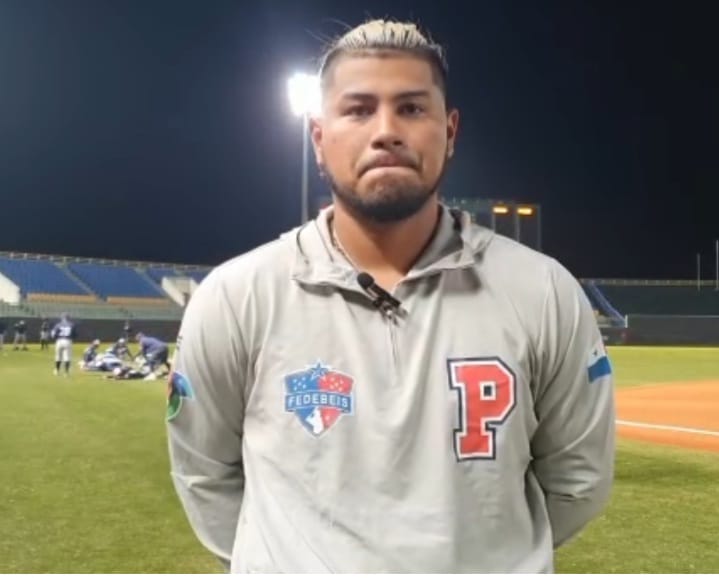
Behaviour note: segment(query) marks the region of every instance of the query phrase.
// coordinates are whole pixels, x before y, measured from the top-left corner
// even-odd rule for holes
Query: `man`
[[[168,426],[172,479],[199,540],[235,572],[472,573],[553,571],[553,550],[577,534],[607,503],[613,474],[614,418],[611,371],[591,309],[577,281],[556,261],[474,224],[466,213],[451,211],[438,202],[438,186],[455,145],[459,114],[446,106],[446,69],[441,50],[410,24],[374,21],[350,31],[330,48],[321,68],[323,113],[310,124],[315,156],[333,191],[334,204],[310,224],[216,268],[197,289],[184,316],[169,389]]]
[[[66,314],[62,314],[59,322],[53,328],[51,332],[51,336],[55,341],[55,364],[54,375],[57,376],[61,373],[61,365],[64,365],[64,377],[69,377],[72,354],[72,344],[76,334],[75,327]]]
[[[139,365],[123,365],[113,368],[109,373],[105,375],[105,379],[124,380],[154,380],[155,378],[149,365],[145,364]]]
[[[140,332],[136,335],[136,339],[140,346],[140,353],[144,358],[152,373],[154,373],[160,365],[164,365],[169,372],[171,368],[168,360],[169,352],[168,344],[154,337],[147,336]]]
[[[123,330],[123,336],[122,338],[126,340],[124,341],[129,341],[131,338],[132,327],[129,320],[124,321]]]
[[[93,366],[98,356],[98,350],[101,344],[100,340],[96,339],[91,342],[91,343],[84,351],[82,355],[82,359],[79,363],[81,369],[86,370],[91,370],[95,368]]]
[[[48,319],[43,318],[41,323],[40,330],[40,344],[41,350],[45,350],[49,348],[50,329]]]
[[[126,363],[108,350],[103,353],[98,353],[96,357],[88,364],[84,364],[83,369],[87,371],[102,372],[107,373],[123,367]]]
[[[15,332],[13,346],[13,350],[19,350],[22,344],[22,350],[26,351],[28,350],[26,332],[27,334],[27,326],[25,321],[21,319],[14,325]]]
[[[92,355],[92,359],[88,362],[80,364],[82,368],[87,371],[112,372],[125,366],[125,361],[132,362],[132,356],[124,338],[120,338],[103,353],[98,353],[94,342],[86,351],[87,354]],[[100,342],[96,340],[98,347]]]
[[[4,323],[2,319],[0,319],[0,351],[2,351],[4,346],[4,340],[6,328],[6,324]]]
[[[107,352],[115,356],[119,359],[125,361],[123,360],[131,361],[133,356],[130,351],[125,338],[121,337],[109,348]]]

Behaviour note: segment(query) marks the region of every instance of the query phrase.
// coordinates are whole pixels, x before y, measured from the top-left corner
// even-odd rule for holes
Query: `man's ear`
[[[447,154],[448,158],[453,157],[455,146],[459,123],[459,112],[456,108],[449,111],[447,118]]]
[[[321,117],[310,117],[309,124],[310,136],[315,156],[316,162],[321,172],[324,165],[323,144],[323,130]]]

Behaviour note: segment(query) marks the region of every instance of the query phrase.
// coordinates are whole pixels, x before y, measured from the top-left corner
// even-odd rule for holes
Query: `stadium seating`
[[[155,281],[160,285],[163,277],[188,277],[200,283],[209,272],[210,268],[194,268],[190,269],[186,268],[181,268],[177,269],[166,267],[148,267],[145,272]]]
[[[163,306],[171,303],[170,299],[157,297],[125,297],[107,296],[107,302],[115,305],[128,306],[132,307],[135,306]]]
[[[93,264],[89,263],[69,263],[68,267],[78,278],[102,298],[117,297],[160,298],[166,298],[160,289],[130,266]]]
[[[68,295],[88,295],[87,291],[53,262],[40,260],[24,260],[2,257],[0,261],[0,273],[8,278],[17,285],[24,296],[33,293],[38,293]]]
[[[161,263],[113,262],[49,258],[41,255],[20,257],[16,254],[0,253],[0,273],[20,287],[22,301],[18,306],[0,302],[0,317],[13,318],[17,317],[57,319],[63,312],[78,320],[137,320],[179,321],[183,314],[183,307],[172,300],[191,292],[183,285],[162,287],[163,277],[191,278],[199,284],[212,269],[209,267]],[[652,281],[583,279],[581,283],[602,327],[625,326],[625,316],[647,315],[666,316],[719,316],[719,292],[707,283],[699,290],[688,281]]]
[[[0,301],[0,317],[20,317],[57,319],[62,313],[67,313],[71,318],[93,320],[147,320],[180,321],[184,309],[170,299],[161,288],[162,277],[191,277],[200,281],[210,269],[197,267],[145,264],[130,263],[122,264],[92,263],[64,259],[62,263],[57,263],[43,256],[32,257],[23,259],[13,255],[0,257],[0,272],[19,286],[23,300],[20,305],[10,305]]]
[[[719,315],[719,291],[715,291],[710,287],[704,287],[700,290],[688,285],[624,285],[604,284],[597,281],[596,286],[611,303],[613,307],[624,315],[640,314],[651,315]]]
[[[98,301],[96,297],[90,294],[82,295],[69,295],[50,293],[28,293],[25,299],[29,302],[50,302],[73,303],[94,303]]]
[[[145,270],[148,275],[156,282],[161,285],[163,277],[172,277],[183,276],[179,273],[173,268],[165,267],[147,267]]]
[[[211,271],[208,269],[203,270],[187,270],[182,272],[182,275],[189,277],[193,279],[199,284],[207,275]]]
[[[613,307],[611,303],[599,289],[595,281],[591,280],[581,281],[581,285],[593,308],[597,312],[598,318],[603,325],[624,325],[624,320],[622,314]]]

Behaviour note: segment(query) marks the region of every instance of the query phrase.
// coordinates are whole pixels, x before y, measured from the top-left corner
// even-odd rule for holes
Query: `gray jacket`
[[[199,540],[236,572],[420,572],[424,573],[553,572],[553,551],[599,514],[608,499],[613,478],[614,414],[612,374],[591,308],[578,282],[554,260],[470,222],[469,215],[443,209],[439,230],[425,253],[392,294],[402,303],[397,311],[381,312],[357,282],[357,272],[331,244],[328,224],[331,207],[310,224],[216,268],[194,292],[182,322],[171,383],[168,430],[173,482]]]

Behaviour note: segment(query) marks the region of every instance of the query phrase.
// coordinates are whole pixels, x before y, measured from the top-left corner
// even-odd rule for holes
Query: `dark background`
[[[0,0],[0,250],[205,264],[211,265],[270,240],[300,222],[301,122],[289,113],[285,81],[294,70],[312,70],[325,40],[369,17],[412,18],[448,49],[451,97],[462,113],[457,153],[442,190],[445,195],[502,198],[543,204],[544,249],[581,277],[690,278],[696,275],[696,253],[701,252],[707,277],[713,277],[714,239],[719,238],[719,148],[717,43],[711,2],[466,1],[340,1]],[[312,195],[327,192],[312,168]]]

